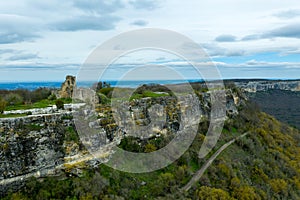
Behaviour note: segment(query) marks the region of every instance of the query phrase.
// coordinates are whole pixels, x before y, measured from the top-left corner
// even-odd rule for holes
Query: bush
[[[5,97],[6,102],[7,101],[9,105],[21,105],[23,102],[23,97],[18,94],[10,93],[11,94],[7,94]]]
[[[4,114],[3,113],[6,107],[7,103],[5,100],[0,98],[0,114]]]
[[[104,88],[100,89],[100,91],[99,92],[103,94],[109,98],[111,98],[112,94],[114,88],[112,88],[108,87],[110,88]]]
[[[98,98],[99,102],[99,103],[104,104],[109,104],[110,103],[110,99],[108,97],[101,93],[97,93]]]
[[[39,88],[35,90],[31,92],[30,91],[30,95],[32,102],[36,102],[40,101],[44,99],[47,99],[51,94],[51,90],[48,88]]]
[[[231,198],[227,191],[225,191],[221,189],[213,188],[205,186],[203,186],[198,190],[196,192],[197,199],[202,200],[209,199],[230,200]]]
[[[55,101],[55,106],[56,104],[57,109],[64,109],[64,102],[60,99],[59,99]]]
[[[287,190],[287,187],[288,185],[286,181],[282,179],[272,179],[269,184],[270,184],[272,189],[275,193],[279,193],[283,192]]]
[[[48,98],[48,100],[56,100],[57,98],[55,94],[51,94]]]
[[[78,143],[80,139],[77,133],[74,128],[70,126],[71,127],[67,127],[66,129],[65,136],[65,140],[68,141],[75,141],[73,142]]]
[[[242,186],[238,188],[235,188],[234,193],[233,191],[233,196],[238,199],[245,200],[257,199],[261,199],[259,195],[255,192],[255,188],[254,188],[250,186]]]
[[[153,144],[149,143],[145,145],[145,149],[144,152],[147,153],[156,151],[156,148]]]

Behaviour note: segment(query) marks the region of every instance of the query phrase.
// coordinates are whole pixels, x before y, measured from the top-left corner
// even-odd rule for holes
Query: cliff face
[[[1,125],[0,133],[1,133],[0,139],[2,150],[0,156],[1,161],[0,170],[0,179],[9,178],[32,172],[41,168],[46,167],[53,166],[61,162],[60,158],[64,156],[63,150],[60,146],[63,144],[64,134],[63,127],[69,124],[71,122],[61,121],[61,115],[47,115],[45,116],[38,116],[22,118],[8,119],[1,119],[0,123]]]
[[[67,128],[75,128],[74,122],[71,111],[64,111],[60,113],[53,113],[15,118],[0,119],[0,176],[1,192],[7,191],[8,187],[5,181],[16,178],[14,182],[22,182],[24,178],[17,178],[30,174],[45,176],[47,175],[47,169],[54,169],[58,166],[66,172],[80,175],[80,170],[75,163],[89,162],[93,160],[93,157],[89,157],[86,151],[79,147],[83,145],[75,132],[70,136],[67,132]],[[145,126],[149,125],[155,116],[161,116],[161,123],[152,124],[151,129],[152,133],[157,134],[173,133],[178,130],[181,118],[181,114],[175,97],[161,97],[153,99],[147,98],[133,101],[128,104],[122,104],[127,112],[119,115],[122,119],[118,125],[115,121],[110,107],[103,105],[97,108],[98,118],[88,125],[98,130],[97,134],[92,137],[94,143],[90,145],[108,145],[118,143],[126,133],[129,135],[133,134],[123,128],[124,124],[138,125]],[[201,114],[201,118],[209,119],[210,115],[210,93],[201,93],[199,97],[200,105],[191,108],[195,113],[187,113],[192,121],[196,112]],[[227,98],[226,107],[227,116],[236,115],[238,111],[237,107],[242,104],[245,99],[231,90],[227,90],[226,94]],[[94,141],[102,137],[101,144]],[[152,137],[148,135],[146,136],[141,136],[141,138]],[[108,148],[106,153],[110,154],[110,149]],[[39,173],[46,169],[46,173]]]
[[[65,154],[63,146],[65,133],[64,128],[72,125],[72,120],[64,120],[64,117],[68,116],[68,113],[62,113],[58,114],[51,114],[14,118],[0,119],[0,147],[1,145],[0,154],[0,181],[7,180],[16,177],[36,172],[38,175],[40,170],[50,168],[52,168],[62,163]],[[1,190],[5,190],[5,184],[1,186]]]
[[[241,88],[248,92],[266,91],[272,89],[288,90],[293,91],[300,91],[300,81],[298,80],[294,80],[296,81],[243,81],[235,82],[236,86]]]

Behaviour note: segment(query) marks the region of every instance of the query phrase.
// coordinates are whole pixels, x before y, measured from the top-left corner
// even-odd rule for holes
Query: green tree
[[[52,198],[51,197],[51,196],[50,192],[46,189],[43,189],[39,190],[39,191],[36,197],[38,198],[36,199],[45,200]]]
[[[273,179],[271,180],[270,180],[269,184],[270,184],[272,189],[275,193],[279,193],[284,192],[288,189],[287,188],[288,185],[286,181],[282,179]]]
[[[29,198],[18,192],[19,193],[16,193],[12,194],[11,198],[9,199],[14,200],[29,200]]]
[[[202,186],[196,193],[197,199],[202,200],[230,200],[234,198],[231,198],[228,192],[221,189],[213,188],[205,186]]]
[[[262,198],[256,193],[254,188],[250,186],[242,186],[237,188],[236,188],[233,193],[233,196],[237,198],[237,199],[244,200],[258,200]]]
[[[164,192],[171,192],[171,187],[175,186],[176,182],[175,178],[173,174],[169,172],[164,173],[160,174],[159,179],[159,183],[160,181],[163,185]]]

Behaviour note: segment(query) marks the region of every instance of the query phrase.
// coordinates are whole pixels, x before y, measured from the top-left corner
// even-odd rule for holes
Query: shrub
[[[104,88],[100,89],[100,91],[99,92],[103,94],[109,98],[111,98],[112,93],[114,88],[107,87],[109,88]]]
[[[6,102],[7,101],[9,105],[19,105],[23,103],[23,97],[18,94],[10,93],[11,94],[7,94],[5,97]]]
[[[51,94],[48,98],[48,100],[56,100],[57,98],[55,94]]]
[[[151,152],[156,151],[156,148],[153,144],[149,143],[145,145],[145,151],[144,149],[145,153],[147,153]]]
[[[41,100],[46,99],[51,95],[51,90],[48,88],[39,88],[35,90],[30,93],[30,95],[32,102],[37,102]]]
[[[55,101],[55,106],[56,104],[57,109],[64,109],[64,102],[60,99],[59,99]]]
[[[26,124],[24,128],[28,131],[39,131],[44,127],[38,124]]]
[[[202,200],[208,199],[225,200],[230,200],[231,198],[227,191],[225,191],[221,189],[213,188],[205,186],[203,186],[196,192],[197,198],[197,199]]]
[[[272,179],[272,181],[271,179],[269,183],[271,186],[272,190],[276,193],[278,193],[283,192],[287,190],[287,187],[288,185],[286,181],[282,179]]]
[[[77,133],[73,127],[67,127],[66,129],[65,136],[65,140],[68,141],[75,141],[73,142],[78,143],[80,138],[79,137]]]
[[[242,186],[238,188],[235,188],[234,193],[233,191],[233,196],[237,198],[238,199],[244,200],[261,199],[259,195],[255,192],[255,188],[254,188],[250,186]]]
[[[99,103],[104,104],[109,104],[110,103],[110,99],[108,97],[101,93],[97,93],[98,99],[99,99]]]
[[[0,98],[0,114],[4,114],[3,113],[6,107],[7,103],[5,100]]]

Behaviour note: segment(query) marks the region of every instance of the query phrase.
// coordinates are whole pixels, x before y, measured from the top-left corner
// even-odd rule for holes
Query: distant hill
[[[230,80],[235,83],[237,87],[241,88],[246,91],[248,92],[252,92],[265,91],[272,89],[284,90],[295,91],[300,91],[300,80],[257,80],[255,79],[251,80],[244,79],[246,80]]]

